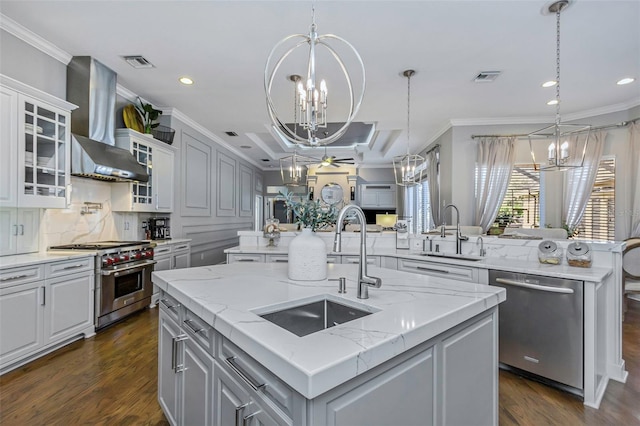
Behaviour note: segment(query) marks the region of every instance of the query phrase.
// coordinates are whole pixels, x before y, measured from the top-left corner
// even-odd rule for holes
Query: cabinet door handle
[[[42,293],[42,299],[41,304],[42,306],[46,305],[46,287],[42,286],[44,287],[41,287]]]
[[[155,209],[158,210],[159,208],[159,198],[158,193],[155,194],[156,204]]]
[[[178,355],[179,343],[189,338],[186,334],[181,334],[172,338],[172,366],[174,373],[178,373],[182,371],[186,370],[183,364],[178,364]]]
[[[416,269],[421,270],[433,272],[444,273],[448,274],[451,271],[441,269],[431,268],[421,266],[417,266]]]
[[[18,235],[18,225],[13,225],[14,231],[13,235],[16,236]]]
[[[241,426],[241,419],[243,419],[243,418],[242,414],[244,410],[249,404],[250,403],[245,403],[235,408],[235,426]]]
[[[200,333],[205,331],[205,329],[203,328],[197,328],[192,325],[193,321],[193,320],[188,319],[183,321],[185,325],[189,329],[194,333]]]
[[[253,413],[243,417],[242,424],[242,426],[248,426],[250,423],[251,419],[259,413],[261,412],[259,411],[257,411]]]
[[[255,391],[266,387],[266,383],[261,384],[257,384],[251,379],[250,379],[248,375],[243,372],[235,362],[236,356],[232,356],[225,359],[225,361],[230,368],[239,376]]]
[[[20,235],[23,236],[24,234],[24,225],[23,224],[19,225],[20,227]]]
[[[68,184],[66,187],[65,197],[66,207],[68,208],[71,204],[71,200],[72,184]]]

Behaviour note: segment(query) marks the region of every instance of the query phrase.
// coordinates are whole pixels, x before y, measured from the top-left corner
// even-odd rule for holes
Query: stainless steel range
[[[96,281],[95,288],[95,324],[96,330],[103,328],[134,312],[143,309],[149,305],[153,291],[153,285],[151,281],[151,273],[156,262],[153,260],[155,244],[141,241],[104,241],[68,245],[52,246],[48,250],[57,251],[90,251],[96,253],[95,270]]]

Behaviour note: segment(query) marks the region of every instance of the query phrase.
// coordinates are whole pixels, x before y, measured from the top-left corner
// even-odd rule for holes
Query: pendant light
[[[294,34],[286,37],[276,44],[269,54],[265,67],[264,76],[264,83],[268,113],[274,129],[278,134],[294,144],[306,146],[315,146],[326,145],[334,142],[344,135],[360,108],[363,99],[365,88],[365,71],[363,62],[357,50],[348,42],[342,38],[332,34],[318,35],[316,30],[315,15],[315,8],[312,6],[312,22],[308,34]],[[279,115],[274,104],[271,91],[275,77],[283,63],[294,51],[303,46],[308,46],[307,75],[297,84],[297,95],[298,123],[306,132],[306,136],[301,136],[291,129]],[[342,126],[335,132],[330,135],[323,131],[327,127],[328,101],[328,90],[329,84],[323,79],[319,82],[316,75],[316,51],[321,47],[329,51],[330,56],[334,58],[346,80],[348,90],[349,104],[348,115],[342,121]],[[356,94],[351,76],[342,58],[342,52],[338,45],[347,46],[347,52],[351,52],[359,65],[361,82],[360,89]],[[277,52],[285,51],[275,59]]]
[[[407,70],[403,72],[403,76],[407,78],[407,150],[406,155],[394,157],[393,162],[396,184],[400,186],[409,187],[413,186],[421,182],[425,159],[421,156],[416,154],[410,154],[410,115],[411,93],[411,77],[415,74],[415,70]]]
[[[561,122],[560,111],[561,102],[560,97],[560,18],[561,12],[570,4],[569,0],[561,0],[551,4],[548,8],[549,13],[556,15],[556,68],[555,124],[531,133],[528,136],[531,154],[535,169],[542,171],[564,170],[583,166],[587,147],[591,131],[591,125],[571,124],[565,124]],[[533,146],[533,140],[540,140],[551,141],[547,149],[547,163],[539,166],[536,161]]]

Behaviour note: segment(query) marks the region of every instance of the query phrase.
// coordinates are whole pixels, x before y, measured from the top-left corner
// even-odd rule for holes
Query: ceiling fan
[[[326,152],[326,145],[325,148],[325,153],[321,159],[319,168],[331,166],[334,167],[339,167],[340,164],[355,164],[353,158],[337,158],[334,156],[328,156]]]

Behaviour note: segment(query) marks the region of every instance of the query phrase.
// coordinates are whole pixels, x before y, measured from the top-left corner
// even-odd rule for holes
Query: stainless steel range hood
[[[115,147],[115,111],[117,74],[91,57],[73,57],[67,68],[67,100],[79,106],[72,112],[71,123],[72,134],[71,175],[109,181],[138,181],[147,182],[149,178],[145,168],[137,162],[134,156],[128,150]]]

